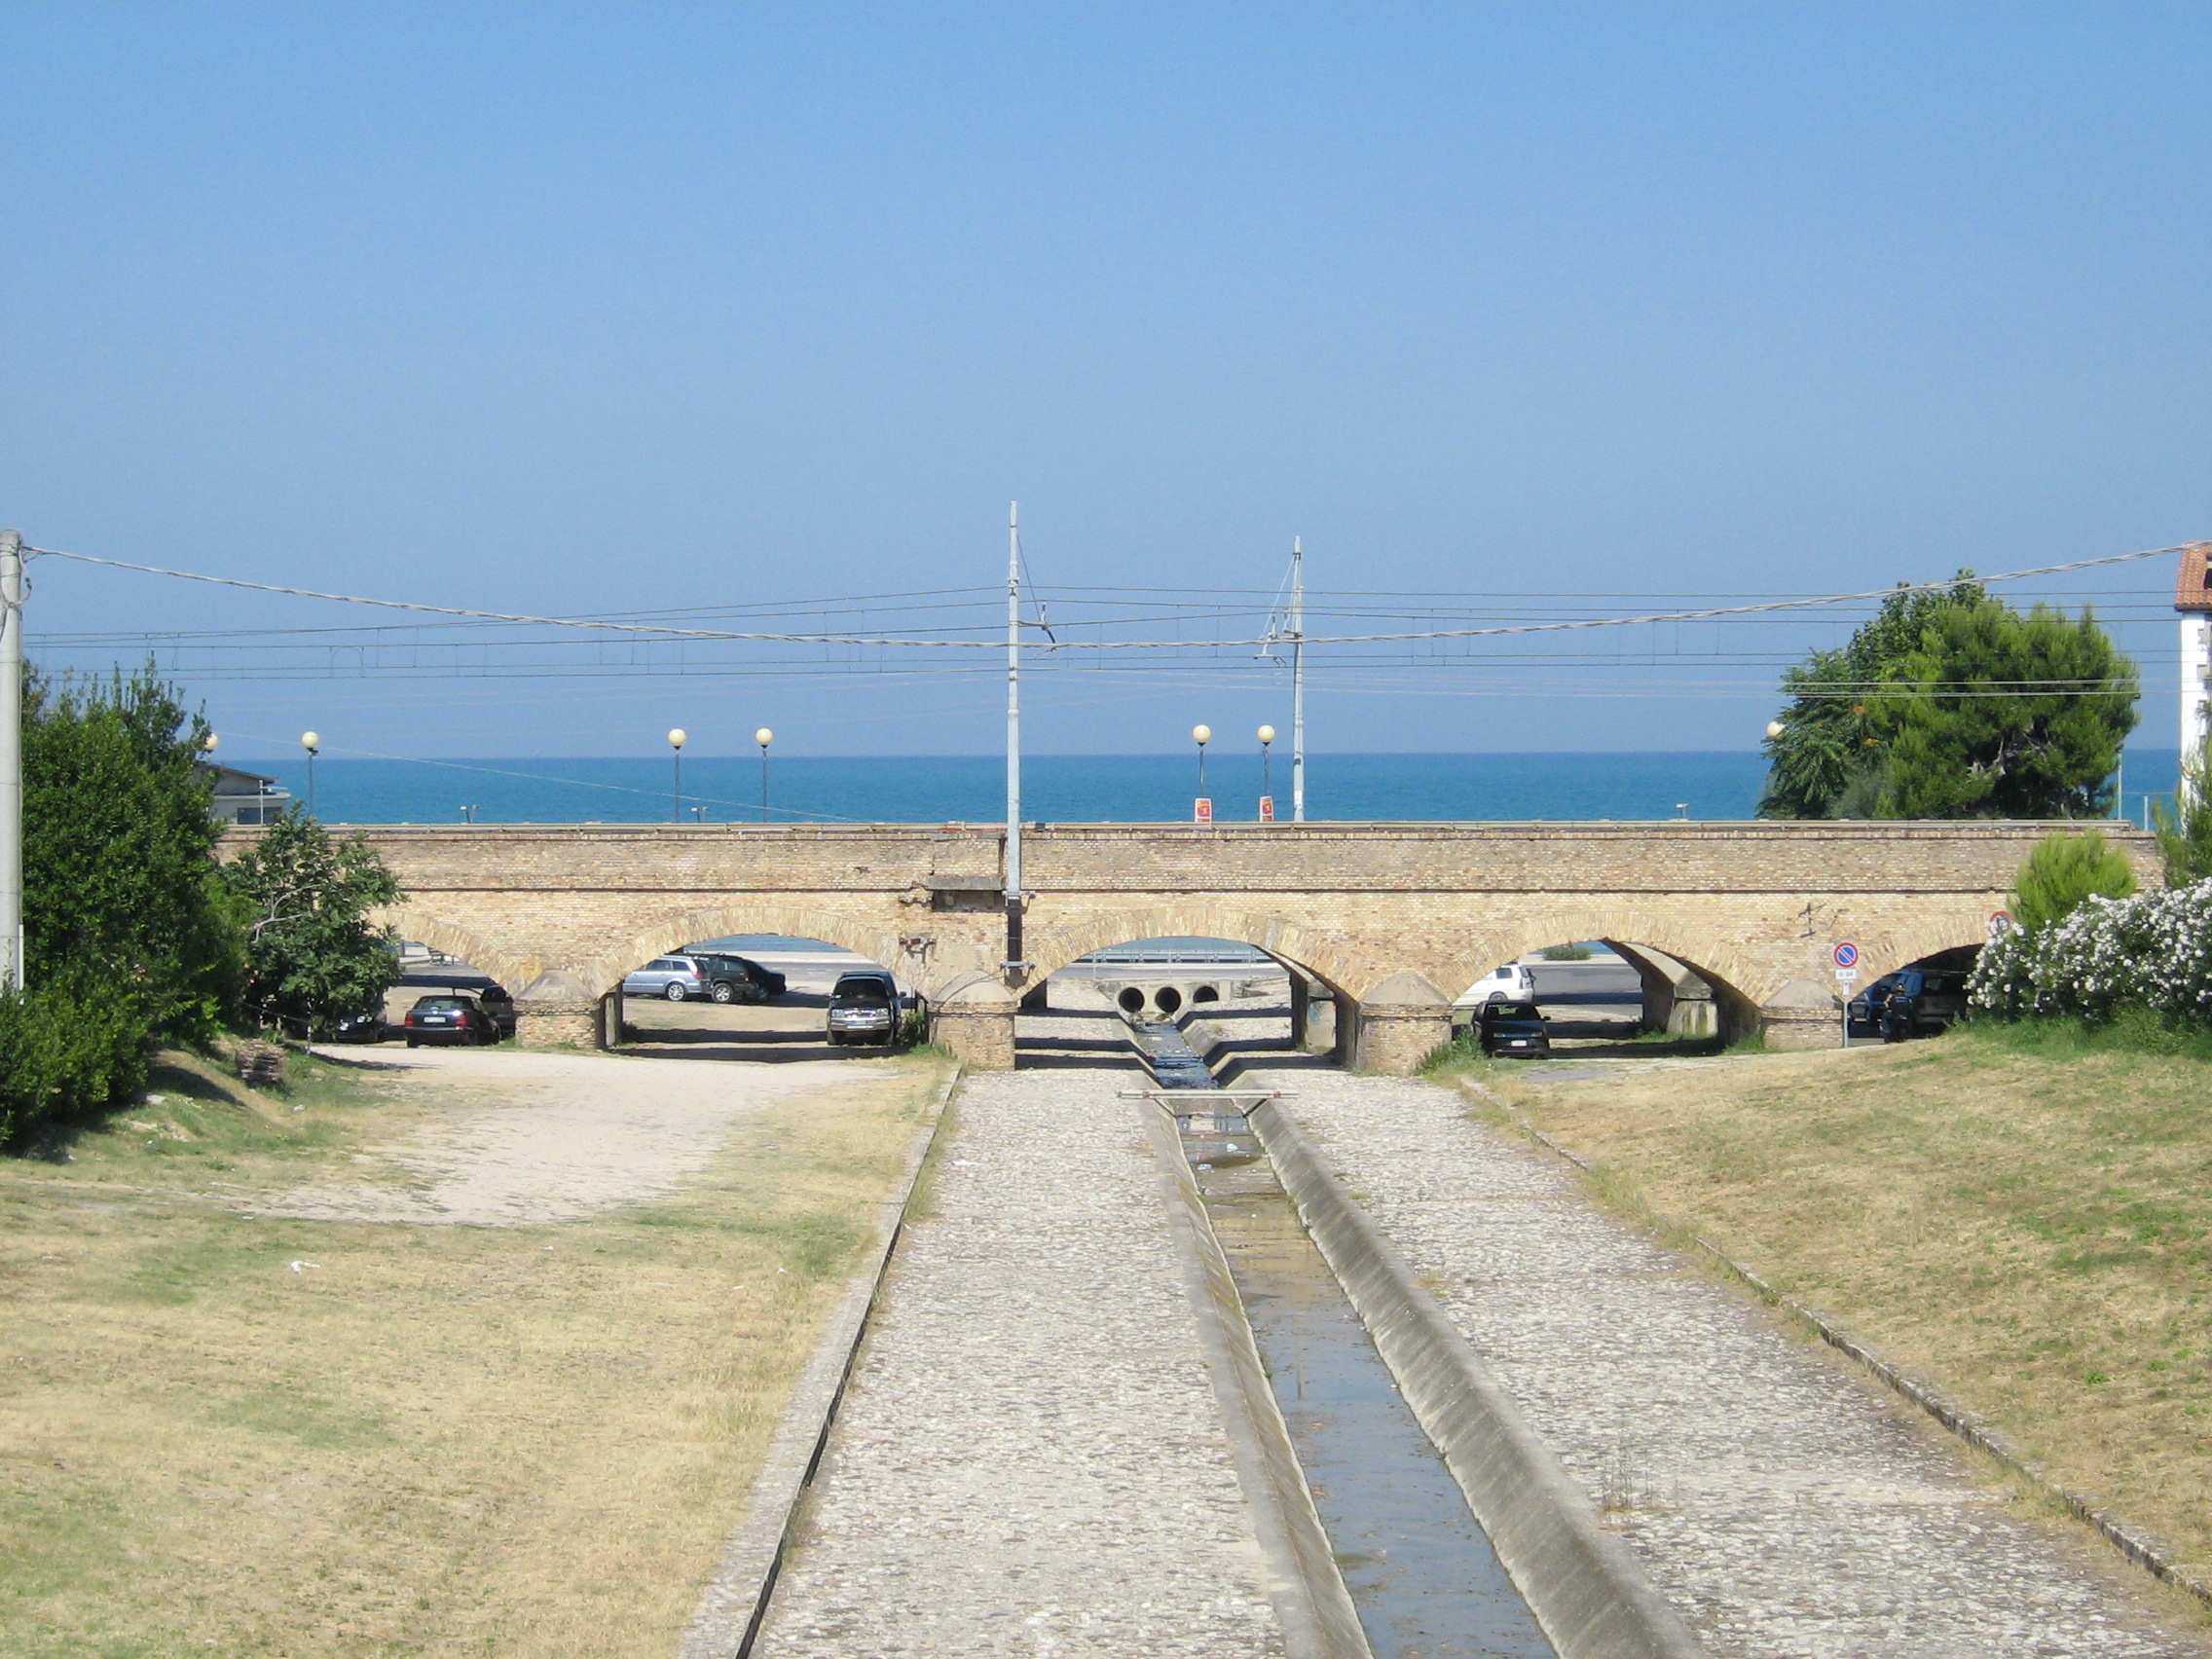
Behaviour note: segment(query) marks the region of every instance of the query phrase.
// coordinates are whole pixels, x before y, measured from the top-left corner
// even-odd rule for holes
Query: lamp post
[[[768,754],[775,735],[770,727],[762,726],[756,730],[755,740],[760,751],[761,760],[761,793],[760,821],[764,826],[769,820],[768,793]]]
[[[477,805],[473,803],[462,803],[460,808],[463,822],[471,825],[476,822]]]
[[[667,740],[672,750],[673,774],[672,822],[682,822],[681,755],[688,736],[683,728],[674,727],[667,734]]]
[[[309,807],[310,818],[314,817],[315,811],[314,760],[319,749],[319,734],[312,729],[303,733],[300,740],[307,756]]]
[[[1688,802],[1676,802],[1676,808],[1678,821],[1687,821]]]
[[[1765,735],[1770,740],[1779,740],[1786,729],[1785,722],[1779,719],[1769,720],[1765,727]]]
[[[203,739],[201,747],[205,754],[212,756],[217,750],[219,746],[219,735],[210,729]]]
[[[1263,723],[1258,727],[1257,736],[1263,750],[1263,790],[1261,799],[1261,819],[1265,822],[1272,822],[1272,745],[1277,733],[1272,724]]]
[[[1205,790],[1204,769],[1206,745],[1210,742],[1212,734],[1210,726],[1200,722],[1192,728],[1192,737],[1198,749],[1198,793],[1202,798]]]

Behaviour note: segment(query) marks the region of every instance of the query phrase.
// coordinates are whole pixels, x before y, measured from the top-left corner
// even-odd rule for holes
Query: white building
[[[2208,732],[2212,732],[2212,543],[2194,543],[2184,549],[2180,559],[2174,606],[2180,615],[2181,669],[2180,738],[2184,768],[2191,766],[2202,753]]]

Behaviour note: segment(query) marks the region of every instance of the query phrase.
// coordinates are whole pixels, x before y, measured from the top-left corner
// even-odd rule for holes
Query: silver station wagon
[[[622,991],[627,996],[658,996],[673,1002],[709,996],[710,987],[698,965],[685,956],[669,956],[657,958],[626,976],[622,983]]]

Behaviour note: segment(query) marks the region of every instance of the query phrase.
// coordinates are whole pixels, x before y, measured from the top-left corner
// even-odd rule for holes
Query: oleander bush
[[[2212,1027],[2212,878],[2189,885],[2127,898],[2089,897],[2062,918],[2038,928],[2012,930],[1981,949],[1967,989],[1972,1008],[2003,1021],[2068,1016],[2095,1025],[2144,1014],[2178,1027]]]

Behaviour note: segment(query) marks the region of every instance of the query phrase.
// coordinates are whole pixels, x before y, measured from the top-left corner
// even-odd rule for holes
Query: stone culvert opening
[[[1156,994],[1156,1002],[1161,1014],[1172,1016],[1183,1007],[1183,998],[1180,992],[1172,986],[1161,986]]]
[[[1139,988],[1132,986],[1123,988],[1117,999],[1118,1005],[1125,1014],[1133,1015],[1141,1013],[1144,1002],[1144,994]]]
[[[1194,989],[1191,999],[1194,1005],[1220,1001],[1220,993],[1216,986],[1208,984],[1198,986]]]

